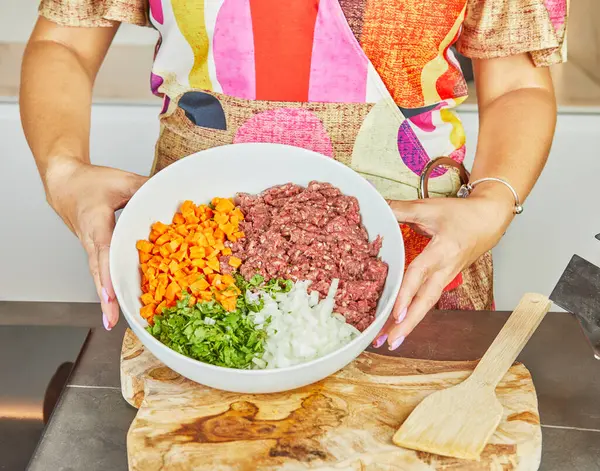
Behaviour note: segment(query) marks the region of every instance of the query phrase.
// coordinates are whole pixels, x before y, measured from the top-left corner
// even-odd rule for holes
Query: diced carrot
[[[239,268],[240,264],[241,266],[242,261],[240,258],[233,256],[231,257],[230,258],[228,264],[233,267],[235,268]]]
[[[137,247],[138,251],[143,252],[150,254],[153,248],[153,244],[150,242],[146,240],[138,240],[136,244],[136,249]]]
[[[219,270],[220,272],[220,266],[219,262],[216,258],[212,258],[207,261],[207,266],[211,269],[218,272]]]
[[[169,241],[171,237],[170,236],[168,233],[165,233],[158,238],[155,243],[157,246],[161,246]]]
[[[144,305],[147,305],[153,303],[154,299],[153,295],[150,293],[146,293],[141,296],[141,300]]]
[[[220,199],[216,205],[215,206],[216,211],[223,213],[228,213],[234,210],[235,206],[231,200],[227,199]]]
[[[210,287],[209,283],[203,278],[201,278],[196,281],[189,286],[193,293],[198,292],[204,291]]]
[[[221,301],[221,303],[225,309],[226,311],[231,312],[235,310],[236,308],[236,299],[231,297],[232,298],[226,298]]]
[[[171,251],[169,247],[169,244],[166,244],[160,247],[160,255],[164,258],[169,258],[171,254]]]
[[[192,201],[188,200],[186,200],[181,204],[180,209],[180,210],[184,217],[191,212],[194,212],[196,207]]]
[[[162,314],[162,310],[166,307],[166,300],[164,300],[156,307],[155,312],[155,314]]]
[[[159,281],[157,286],[156,287],[154,299],[158,302],[162,301],[165,295],[167,287],[167,285],[168,279],[167,282],[163,282],[165,283]]]
[[[175,260],[171,260],[171,261],[169,264],[169,271],[172,275],[173,274],[179,269],[179,265],[177,261]]]
[[[164,234],[168,230],[168,226],[161,222],[156,222],[151,226],[152,228],[152,230],[160,235]]]
[[[229,217],[227,214],[223,213],[216,213],[214,217],[214,221],[219,225],[228,223],[229,221]]]
[[[173,253],[177,251],[180,246],[182,242],[182,240],[178,239],[173,239],[175,240],[171,240],[168,244],[168,247],[171,253]]]
[[[232,223],[227,223],[225,224],[219,226],[219,227],[226,235],[230,235],[234,233],[235,232],[235,228]]]
[[[155,242],[161,234],[155,231],[151,231],[150,235],[149,236],[149,241],[153,243],[155,243]]]
[[[242,260],[232,256],[232,250],[224,244],[225,239],[234,242],[245,235],[238,225],[244,219],[242,211],[234,205],[233,200],[225,198],[213,198],[212,203],[214,210],[206,205],[197,205],[188,200],[183,202],[169,225],[159,222],[152,224],[149,239],[136,242],[141,272],[142,303],[147,306],[155,306],[152,312],[145,311],[149,323],[153,324],[152,315],[161,313],[164,308],[175,306],[177,299],[183,299],[190,289],[194,294],[190,298],[191,306],[198,300],[210,300],[214,298],[230,311],[235,310],[237,298],[241,293],[231,275],[220,275],[219,255],[230,256],[230,265],[238,269]]]
[[[147,262],[148,266],[152,267],[158,270],[161,262],[160,261],[156,261],[154,258]]]
[[[139,251],[139,262],[142,264],[147,263],[152,257],[153,256],[149,253]]]
[[[151,318],[154,314],[154,312],[157,306],[157,305],[153,303],[151,304],[146,305],[140,309],[140,312],[143,318],[146,319]]]
[[[177,295],[177,293],[181,291],[181,289],[177,282],[173,281],[168,285],[168,286],[164,295],[168,302],[169,301],[173,301]]]
[[[206,257],[206,251],[204,247],[200,247],[196,246],[197,247],[191,247],[190,250],[190,257],[192,260],[197,259],[201,259]]]
[[[206,260],[202,259],[196,259],[192,260],[192,266],[199,268],[203,268],[206,267]]]
[[[197,302],[197,298],[194,296],[190,296],[188,305],[191,307],[195,305]]]
[[[183,249],[171,255],[171,259],[172,258],[182,263],[187,254],[187,249],[185,250]]]
[[[201,232],[198,233],[199,236],[198,245],[202,247],[209,247],[209,242],[206,236]]]

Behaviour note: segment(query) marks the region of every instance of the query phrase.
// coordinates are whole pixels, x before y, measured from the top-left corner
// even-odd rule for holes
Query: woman
[[[498,242],[536,181],[547,159],[555,127],[556,107],[548,66],[565,60],[566,0],[237,0],[41,0],[40,15],[25,54],[22,73],[21,108],[24,129],[46,189],[48,201],[84,245],[101,301],[105,326],[109,331],[117,322],[119,312],[109,275],[108,255],[115,210],[122,208],[146,179],[120,170],[89,164],[90,103],[93,81],[121,22],[154,27],[160,32],[151,79],[152,92],[164,99],[153,173],[185,156],[209,147],[240,142],[277,142],[308,148],[342,161],[367,178],[391,204],[405,235],[408,269],[391,317],[374,344],[396,349],[430,309],[493,309],[491,248]],[[481,128],[470,182],[493,177],[475,185],[467,198],[453,198],[466,178],[460,165],[465,155],[465,135],[454,109],[467,98],[467,87],[451,48],[473,59]],[[439,156],[447,156],[451,166],[440,166]],[[425,192],[440,198],[418,199]]]

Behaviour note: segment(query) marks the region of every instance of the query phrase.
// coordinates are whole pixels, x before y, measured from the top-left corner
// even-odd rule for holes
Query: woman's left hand
[[[464,269],[497,244],[513,218],[514,201],[511,194],[504,188],[488,186],[476,189],[468,198],[439,198],[410,201],[392,201],[390,204],[399,222],[407,224],[417,231],[432,238],[424,250],[409,266],[405,274],[399,294],[389,319],[374,342],[376,348],[381,347],[387,340],[390,350],[398,348],[415,327],[434,306],[438,301],[444,288]]]

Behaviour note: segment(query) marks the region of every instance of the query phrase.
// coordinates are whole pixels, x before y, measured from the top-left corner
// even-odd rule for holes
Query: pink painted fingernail
[[[399,315],[395,320],[396,325],[397,324],[399,324],[405,319],[407,312],[407,308],[403,308],[405,309],[402,309]]]
[[[402,336],[393,341],[389,347],[389,350],[392,351],[396,350],[404,341],[406,337]]]
[[[382,346],[386,340],[387,340],[388,336],[387,334],[384,334],[377,338],[373,344],[374,348],[378,348]]]
[[[102,317],[103,321],[104,328],[108,331],[111,331],[112,328],[110,326],[109,321],[106,315],[103,313]]]
[[[108,304],[110,301],[108,293],[104,287],[102,287],[101,291],[102,299],[104,303]]]

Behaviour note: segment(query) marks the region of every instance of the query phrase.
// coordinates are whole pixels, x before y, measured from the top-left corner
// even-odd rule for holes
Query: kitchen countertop
[[[0,305],[0,325],[71,325],[92,327],[90,337],[30,466],[30,471],[106,471],[127,471],[126,432],[136,412],[121,396],[119,372],[119,355],[126,324],[122,320],[112,332],[102,330],[99,305],[72,303],[31,303],[2,301]],[[600,361],[595,360],[575,319],[567,313],[552,313],[547,315],[519,358],[531,371],[538,394],[543,436],[542,471],[600,471]],[[397,352],[398,356],[439,360],[472,360],[481,357],[503,324],[508,314],[499,312],[440,312],[429,314]]]

